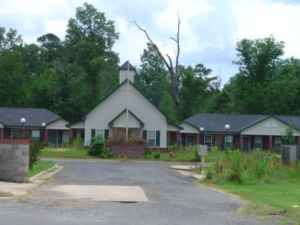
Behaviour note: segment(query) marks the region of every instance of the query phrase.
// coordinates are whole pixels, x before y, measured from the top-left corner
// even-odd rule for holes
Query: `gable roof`
[[[289,125],[293,126],[296,130],[300,131],[300,116],[295,116],[279,115],[275,115],[277,116],[273,116],[277,119],[287,124],[288,125]]]
[[[167,121],[167,116],[159,109],[150,101],[147,98],[142,92],[138,90],[138,89],[130,80],[126,79],[124,81],[117,86],[109,93],[96,104],[95,105],[88,113],[84,115],[83,120],[85,120],[87,115],[99,105],[103,102],[110,96],[115,92],[128,81],[136,91],[142,95],[146,101],[152,105],[156,110],[164,116]]]
[[[9,127],[18,127],[22,126],[20,122],[21,117],[26,119],[25,126],[32,127],[42,127],[41,123],[46,123],[46,125],[55,121],[59,119],[61,119],[61,117],[54,113],[46,109],[40,108],[18,108],[0,107],[0,122]]]
[[[119,67],[119,70],[128,70],[135,71],[135,67],[132,66],[129,61],[125,61],[125,63]]]
[[[114,118],[109,122],[109,126],[112,127],[113,127],[114,122],[124,113],[126,112],[126,108]],[[133,116],[137,121],[139,121],[141,129],[144,125],[144,123],[133,113],[129,110],[128,109],[129,114]]]
[[[246,127],[247,127],[252,124],[256,123],[268,117],[268,116],[264,115],[260,115],[238,114],[232,114],[210,113],[200,113],[196,115],[191,117],[190,117],[183,121],[197,128],[203,127],[205,132],[225,132],[225,124],[229,124],[230,126],[229,132],[238,132]]]

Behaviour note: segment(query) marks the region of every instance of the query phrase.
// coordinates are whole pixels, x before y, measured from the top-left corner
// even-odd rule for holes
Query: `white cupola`
[[[131,82],[134,83],[135,68],[131,65],[129,61],[126,61],[121,67],[120,65],[119,72],[119,83],[121,84],[123,82],[127,79]]]

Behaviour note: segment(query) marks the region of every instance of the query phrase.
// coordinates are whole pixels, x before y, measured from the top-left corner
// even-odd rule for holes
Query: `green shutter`
[[[105,129],[105,136],[104,134],[105,139],[108,139],[109,137],[109,129]]]
[[[160,147],[160,130],[157,130],[156,133],[156,147]]]
[[[143,138],[146,142],[147,140],[147,131],[145,130],[143,130]]]
[[[95,136],[95,129],[91,129],[91,138],[94,138]]]

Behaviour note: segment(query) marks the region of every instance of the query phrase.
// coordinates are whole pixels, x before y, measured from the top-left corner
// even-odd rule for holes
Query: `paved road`
[[[19,225],[23,224],[38,225],[94,225],[98,224],[125,225],[140,225],[145,224],[162,225],[191,225],[195,224],[220,225],[232,225],[236,224],[245,225],[252,225],[266,224],[266,221],[262,221],[242,215],[236,213],[236,209],[243,204],[242,202],[229,196],[198,185],[191,179],[183,176],[174,171],[170,170],[168,163],[154,162],[102,162],[59,160],[59,164],[63,165],[64,169],[45,185],[41,186],[29,199],[19,202],[0,202],[0,225]],[[149,201],[147,202],[128,203],[95,201],[90,199],[71,199],[65,198],[55,191],[49,192],[49,188],[58,185],[111,185],[138,186],[143,189]]]

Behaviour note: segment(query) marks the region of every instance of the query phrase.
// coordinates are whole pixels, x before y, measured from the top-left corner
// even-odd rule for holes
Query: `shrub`
[[[38,157],[39,155],[41,150],[43,149],[44,145],[43,143],[36,141],[31,141],[29,149],[29,168],[32,168],[33,164],[40,159]]]
[[[73,148],[77,150],[82,148],[83,146],[83,139],[81,138],[77,138],[73,140]]]
[[[99,157],[100,155],[100,158],[113,158],[113,156],[114,156],[112,152],[107,149],[105,149],[100,153]]]
[[[92,156],[100,156],[100,154],[104,152],[106,147],[105,140],[101,136],[97,136],[93,138],[92,137],[90,148],[88,150],[88,154]]]
[[[152,156],[153,153],[151,149],[147,149],[145,152],[144,156],[146,156],[144,157],[149,159],[153,157]]]
[[[156,159],[160,159],[160,153],[157,152],[153,154],[153,158]]]

